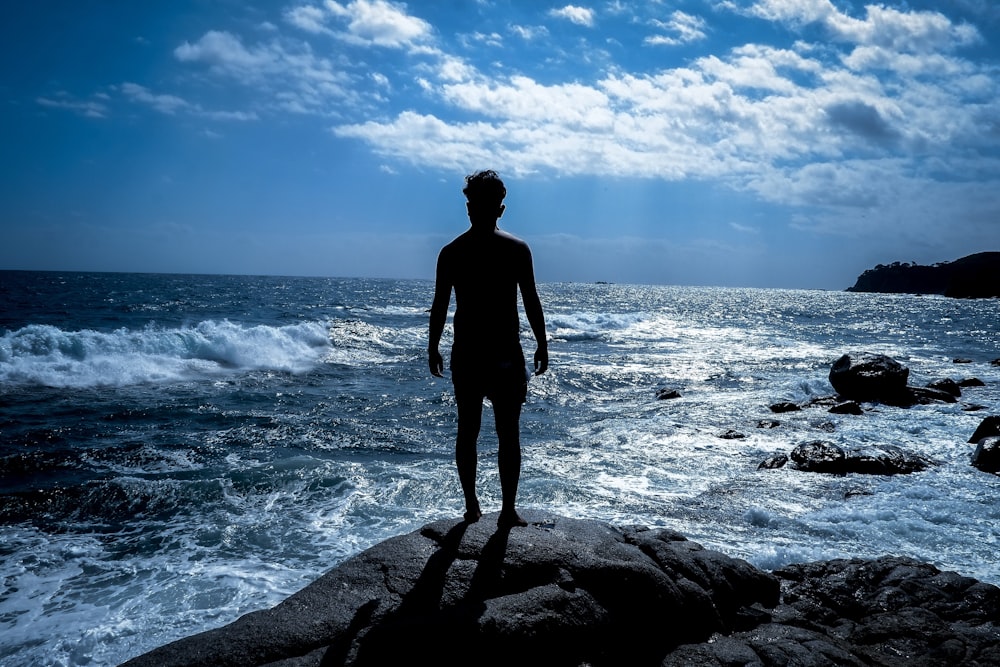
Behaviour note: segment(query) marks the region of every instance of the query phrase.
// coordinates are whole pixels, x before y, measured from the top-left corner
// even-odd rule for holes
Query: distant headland
[[[896,262],[890,265],[879,265],[862,273],[854,285],[846,290],[852,292],[936,294],[959,298],[983,298],[1000,297],[1000,252],[982,252],[964,257],[951,262],[940,262],[930,266]]]

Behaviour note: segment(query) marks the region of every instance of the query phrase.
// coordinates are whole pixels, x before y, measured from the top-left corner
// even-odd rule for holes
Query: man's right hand
[[[442,355],[436,350],[428,350],[428,359],[430,371],[433,376],[444,378],[443,372],[444,366]]]

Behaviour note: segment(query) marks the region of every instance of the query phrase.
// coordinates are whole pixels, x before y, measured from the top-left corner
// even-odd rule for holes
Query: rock
[[[846,473],[845,466],[846,454],[844,450],[836,445],[822,441],[814,441],[796,446],[789,456],[798,469],[808,472],[817,472],[841,474]]]
[[[987,407],[979,404],[965,404],[962,408],[963,411],[970,412],[979,411],[985,409]]]
[[[723,433],[719,434],[718,437],[722,439],[743,439],[747,437],[744,433],[737,431],[733,429],[729,429]]]
[[[911,403],[927,404],[935,401],[947,403],[953,403],[957,402],[957,398],[949,392],[927,387],[907,387],[911,397]]]
[[[1000,366],[1000,358],[998,358],[991,361],[990,364],[994,366]]]
[[[802,410],[798,404],[791,402],[781,402],[770,405],[770,410],[775,413],[785,413]]]
[[[829,396],[815,397],[806,402],[802,407],[832,407],[842,402],[842,398],[836,395],[831,395]]]
[[[779,602],[778,580],[746,563],[701,547],[671,530],[619,529],[596,522],[525,512],[532,525],[507,531],[496,530],[496,514],[485,516],[477,524],[442,520],[410,534],[392,538],[352,558],[274,608],[249,614],[229,625],[169,644],[127,663],[130,667],[182,665],[260,665],[295,659],[294,665],[393,665],[397,664],[482,665],[544,664],[574,666],[585,663],[656,664],[676,645],[707,641],[713,633],[739,630],[758,614],[749,607],[772,607]]]
[[[872,401],[895,405],[912,405],[907,386],[909,370],[904,366],[890,357],[880,354],[860,353],[852,355],[845,354],[832,365],[829,375],[829,379],[837,393],[845,399],[860,401]]]
[[[885,475],[906,474],[922,471],[931,465],[931,461],[916,455],[909,454],[898,448],[890,445],[874,445],[858,450],[847,450],[829,442],[821,441],[815,441],[798,445],[791,453],[790,459],[800,471],[843,475],[849,473]]]
[[[944,392],[956,398],[961,396],[961,389],[958,383],[951,379],[944,378],[942,379],[934,380],[926,385],[926,387],[932,389]]]
[[[854,401],[845,401],[835,405],[827,411],[834,414],[842,414],[861,415],[863,414],[863,410],[858,402]]]
[[[1000,435],[1000,416],[987,416],[976,429],[968,441],[970,443],[977,443],[983,438]]]
[[[759,420],[756,425],[757,428],[764,429],[771,429],[776,428],[780,426],[780,422],[775,420]]]
[[[966,358],[954,358],[953,361],[954,364],[969,364],[973,363],[972,359]]]
[[[936,667],[946,665],[994,665],[1000,663],[1000,639],[996,633],[1000,607],[1000,589],[951,572],[943,572],[930,565],[902,557],[885,557],[874,560],[851,559],[790,566],[774,572],[782,583],[783,601],[772,613],[772,621],[750,630],[717,637],[712,643],[683,646],[670,653],[662,664],[666,666],[781,665],[817,666],[826,665],[867,665]]]
[[[850,472],[862,474],[888,475],[903,474],[909,474],[922,471],[931,465],[930,461],[922,457],[910,454],[892,445],[873,445],[858,451],[848,452],[845,468]]]
[[[972,465],[985,472],[996,473],[1000,473],[1000,436],[991,436],[980,439],[972,456]]]
[[[664,400],[680,398],[681,396],[680,392],[675,389],[664,388],[657,390],[656,397],[657,400]]]
[[[789,457],[783,454],[779,454],[764,460],[758,466],[758,470],[767,469],[778,469],[783,467],[787,464]]]
[[[382,543],[346,561],[272,609],[249,613],[231,624],[168,644],[125,663],[128,667],[213,666],[303,667],[413,664],[554,667],[633,665],[922,665],[995,664],[1000,654],[1000,589],[910,559],[842,560],[790,566],[771,574],[697,544],[672,531],[625,528],[528,511],[529,527],[498,532],[494,513],[475,524],[444,520]]]
[[[975,387],[981,387],[985,386],[985,382],[978,378],[972,377],[960,380],[957,384],[960,388]]]

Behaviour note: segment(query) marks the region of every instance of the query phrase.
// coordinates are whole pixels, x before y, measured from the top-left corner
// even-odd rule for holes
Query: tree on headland
[[[879,264],[861,274],[854,285],[846,290],[853,292],[936,294],[960,298],[983,298],[1000,297],[1000,252],[984,252],[967,256],[951,262],[939,262],[929,266],[897,261],[889,265]]]

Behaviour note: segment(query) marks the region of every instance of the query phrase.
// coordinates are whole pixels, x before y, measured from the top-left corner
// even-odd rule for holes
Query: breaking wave
[[[51,325],[29,325],[0,337],[0,383],[69,387],[117,386],[174,381],[214,374],[255,370],[304,372],[314,368],[331,348],[329,325],[319,322],[300,323],[286,326],[245,325],[224,320],[203,322],[192,326],[176,328],[147,327],[139,330],[121,329],[109,332],[89,330],[67,331]]]

